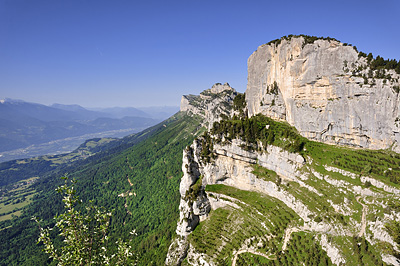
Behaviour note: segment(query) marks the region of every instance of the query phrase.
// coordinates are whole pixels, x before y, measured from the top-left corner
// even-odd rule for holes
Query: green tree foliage
[[[64,176],[65,184],[57,188],[57,192],[64,195],[63,200],[65,212],[55,217],[56,221],[55,227],[60,231],[59,235],[63,238],[62,246],[57,249],[49,233],[55,228],[42,228],[36,217],[32,218],[39,224],[40,233],[39,242],[43,242],[44,246],[43,251],[50,255],[51,258],[58,262],[59,266],[66,265],[125,265],[129,262],[132,266],[134,262],[128,260],[133,257],[131,250],[131,246],[120,240],[116,242],[117,250],[116,254],[110,254],[110,244],[108,235],[109,221],[112,214],[104,209],[91,204],[85,208],[86,212],[82,212],[76,209],[76,204],[82,204],[77,195],[73,185],[77,182],[74,180],[71,181],[71,187],[68,183],[68,178]]]
[[[360,51],[358,54],[359,57],[367,57],[367,54],[363,52]]]
[[[373,59],[373,57],[372,53],[369,53],[367,56],[367,61],[369,65]]]
[[[16,265],[20,266],[35,265],[49,265],[50,261],[45,253],[40,252],[40,247],[36,244],[37,236],[37,225],[29,219],[33,216],[40,217],[43,221],[43,225],[53,227],[54,223],[53,217],[58,213],[62,213],[63,207],[60,196],[54,189],[63,184],[59,177],[67,172],[78,180],[75,188],[80,198],[86,203],[93,199],[93,204],[104,207],[113,213],[109,226],[109,241],[114,243],[120,238],[127,241],[131,231],[136,228],[137,236],[133,238],[131,243],[138,265],[164,265],[167,251],[171,240],[175,233],[177,219],[179,218],[179,183],[182,176],[182,151],[203,131],[199,119],[180,113],[152,128],[136,134],[134,139],[130,138],[123,139],[119,145],[71,165],[65,165],[53,172],[47,173],[40,178],[33,186],[37,193],[33,201],[18,218],[0,223],[2,241],[0,241],[0,266]],[[55,242],[61,242],[60,237],[55,233]],[[85,208],[84,204],[78,204],[77,209]]]
[[[389,222],[385,225],[386,229],[398,246],[400,245],[400,222],[396,221],[393,221]],[[400,253],[393,251],[394,255],[398,258],[400,258]]]
[[[241,94],[243,93],[238,93],[238,94],[234,99],[233,101],[234,105],[234,110],[238,111],[243,109],[246,108],[245,93]]]
[[[292,35],[292,34],[290,35],[281,37],[280,39],[273,40],[267,43],[267,45],[275,44],[277,46],[282,42],[280,41],[285,40],[289,41],[293,38],[303,37],[304,38],[303,49],[305,45],[314,43],[317,39],[318,40],[339,41],[334,38],[329,37],[323,37],[311,36],[302,34],[298,35]],[[350,44],[345,44],[348,45]]]
[[[384,264],[379,253],[375,251],[373,246],[363,237],[362,238],[358,237],[352,237],[351,241],[352,243],[352,247],[351,247],[354,252],[353,262],[351,262],[355,265],[371,265],[382,266],[387,264]]]
[[[43,172],[51,170],[55,168],[51,161],[41,160],[33,160],[28,159],[24,160],[16,160],[0,163],[0,187],[3,187],[24,179],[28,176],[38,176]]]
[[[278,95],[279,89],[278,85],[276,81],[273,81],[275,82],[271,85],[267,87],[269,87],[268,92],[268,93],[276,95]]]
[[[276,122],[272,119],[262,115],[257,115],[252,117],[239,120],[223,120],[219,122],[215,122],[210,132],[216,137],[216,141],[221,143],[222,139],[229,140],[227,141],[237,138],[245,141],[248,145],[243,148],[252,149],[260,149],[259,144],[262,143],[262,146],[273,145],[278,146],[290,152],[301,152],[305,144],[306,140],[304,137],[300,136],[295,128],[285,123]]]
[[[209,162],[214,158],[213,147],[213,141],[211,137],[208,133],[209,132],[205,131],[201,138],[202,147],[201,156],[202,160],[206,161],[204,162]]]
[[[233,103],[233,109],[238,112],[239,112],[239,116],[240,118],[244,118],[247,117],[247,104],[245,98],[245,93],[238,93],[236,97],[234,98]]]
[[[384,59],[380,56],[378,55],[374,60],[374,57],[372,53],[367,54],[362,52],[359,52],[359,57],[365,57],[367,60],[368,65],[370,68],[370,70],[384,70],[382,69],[391,70],[389,69],[395,70],[397,74],[400,74],[400,60],[399,62],[395,59]],[[386,78],[385,73],[386,72],[383,71],[379,72],[375,72],[377,73],[376,77],[379,78]]]

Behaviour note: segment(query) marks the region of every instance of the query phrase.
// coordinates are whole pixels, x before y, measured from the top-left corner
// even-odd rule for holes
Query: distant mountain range
[[[130,129],[129,133],[133,133],[155,124],[170,116],[178,110],[178,107],[162,107],[148,108],[146,112],[132,107],[124,108],[117,107],[94,110],[90,110],[78,105],[72,105],[54,104],[50,106],[10,99],[0,100],[0,152],[9,151],[19,149],[24,149],[30,146],[44,144],[52,141],[81,136],[89,134],[113,131],[125,130],[123,134],[127,135],[126,130]],[[116,137],[111,134],[103,136]]]
[[[179,111],[179,106],[154,106],[152,107],[143,107],[139,108],[127,107],[123,107],[101,108],[94,108],[90,110],[94,111],[99,112],[114,118],[121,118],[125,116],[150,117],[149,118],[164,120],[169,117]],[[67,106],[70,108],[76,108],[76,106]],[[66,108],[65,104],[63,108]]]
[[[127,116],[142,117],[146,117],[151,118],[151,115],[144,112],[136,108],[130,107],[114,107],[110,108],[101,108],[93,109],[94,111],[107,114],[109,116],[115,118],[121,118]]]

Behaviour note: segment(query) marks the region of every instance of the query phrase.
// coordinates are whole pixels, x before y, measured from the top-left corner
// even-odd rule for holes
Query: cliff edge
[[[246,92],[246,99],[250,116],[260,113],[278,120],[285,120],[297,128],[302,135],[310,139],[332,144],[337,144],[370,149],[391,149],[400,153],[399,75],[392,69],[372,69],[370,59],[358,52],[356,48],[332,39],[315,39],[309,40],[307,36],[293,36],[280,39],[261,46],[248,58],[248,84]]]
[[[181,99],[180,110],[182,112],[186,112],[191,115],[198,115],[203,118],[203,124],[206,128],[210,128],[212,126],[213,122],[221,120],[221,116],[230,116],[232,112],[233,99],[235,98],[237,94],[236,90],[229,85],[229,83],[222,84],[220,83],[216,83],[209,89],[205,90],[198,95],[183,95]]]

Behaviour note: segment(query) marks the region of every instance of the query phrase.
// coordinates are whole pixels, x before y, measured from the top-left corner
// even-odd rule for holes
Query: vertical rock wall
[[[298,129],[302,135],[310,139],[333,144],[340,144],[373,149],[382,149],[391,148],[400,153],[400,133],[399,94],[392,88],[399,85],[399,75],[392,70],[385,72],[394,79],[383,79],[371,78],[365,85],[362,75],[368,76],[369,70],[367,66],[366,58],[358,56],[357,51],[351,46],[345,46],[341,43],[333,40],[317,40],[313,43],[304,45],[304,37],[295,37],[289,40],[284,39],[278,44],[261,45],[248,59],[248,86],[246,92],[246,99],[250,116],[260,113],[279,120],[285,120]],[[362,68],[355,76],[352,72]]]

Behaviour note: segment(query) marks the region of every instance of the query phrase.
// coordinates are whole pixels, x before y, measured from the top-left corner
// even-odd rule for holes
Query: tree
[[[90,203],[85,209],[85,215],[74,207],[83,202],[79,199],[73,186],[77,180],[71,180],[71,186],[69,186],[67,177],[63,177],[65,184],[57,188],[57,192],[64,195],[63,199],[65,212],[54,217],[56,221],[55,227],[59,229],[59,235],[63,238],[63,244],[58,250],[50,237],[50,232],[55,228],[42,228],[36,217],[31,218],[38,223],[40,232],[38,242],[43,242],[44,246],[43,251],[50,255],[51,258],[57,261],[59,265],[126,265],[127,261],[133,259],[133,254],[130,252],[131,248],[127,243],[121,240],[116,241],[116,253],[111,254],[108,231],[110,217],[112,216],[110,212],[106,212],[104,208],[100,208]],[[135,234],[134,230],[131,234]]]
[[[397,67],[395,69],[396,73],[399,74],[400,74],[400,61],[397,65]]]
[[[384,67],[386,62],[385,61],[382,57],[378,56],[377,55],[376,59],[371,62],[371,67],[374,69],[376,69],[380,67]]]
[[[372,53],[369,53],[367,57],[368,64],[371,64],[369,63],[373,60],[373,56]]]

